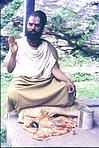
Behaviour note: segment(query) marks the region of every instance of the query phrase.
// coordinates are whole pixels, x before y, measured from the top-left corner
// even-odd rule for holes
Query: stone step
[[[83,101],[83,102],[89,106],[90,107],[99,107],[99,98],[94,98],[92,99],[88,98],[90,99],[86,98],[88,99],[84,98]]]
[[[99,141],[98,137],[99,129],[99,116],[98,107],[93,107],[95,115],[94,118],[94,123],[93,128],[89,130],[85,130],[80,128],[76,128],[75,131],[75,135],[73,135],[70,133],[65,134],[63,135],[50,137],[52,138],[47,141],[37,141],[33,139],[32,138],[32,133],[28,133],[27,131],[23,130],[22,125],[23,124],[18,123],[17,118],[18,117],[14,115],[10,116],[8,123],[9,130],[8,128],[9,136],[10,136],[9,139],[10,144],[7,144],[11,147],[95,147],[99,146]]]

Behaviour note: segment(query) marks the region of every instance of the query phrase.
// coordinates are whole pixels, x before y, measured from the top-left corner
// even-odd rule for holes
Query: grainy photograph
[[[99,1],[97,0],[3,0],[0,5],[1,9],[1,46],[0,50],[1,62],[1,129],[0,133],[1,147],[99,147]]]

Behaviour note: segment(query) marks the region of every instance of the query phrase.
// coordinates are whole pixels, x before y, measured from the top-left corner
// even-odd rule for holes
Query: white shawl
[[[51,47],[51,46],[49,47],[49,45],[47,41],[43,41],[41,45],[37,48],[31,47],[27,42],[26,37],[22,37],[22,38],[16,40],[18,44],[18,50],[16,58],[16,65],[14,70],[13,73],[14,76],[24,76],[36,78],[40,77],[41,78],[47,78],[51,76],[51,71],[53,67],[56,62],[56,60],[53,54],[49,48],[52,48]],[[9,50],[7,57],[5,59],[6,63],[9,60],[11,52]]]

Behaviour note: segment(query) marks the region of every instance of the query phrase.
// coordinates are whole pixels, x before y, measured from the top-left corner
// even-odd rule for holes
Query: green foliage
[[[11,20],[12,16],[16,13],[19,7],[20,7],[23,2],[23,0],[18,1],[20,0],[13,0],[13,1],[2,9],[1,14],[1,26],[2,28],[8,24]]]
[[[94,80],[94,76],[92,75],[91,74],[78,72],[78,73],[71,74],[70,77],[74,82],[88,81]]]
[[[84,82],[77,82],[75,83],[77,91],[78,96],[79,96],[91,99],[95,98],[99,98],[99,86],[98,82],[93,81],[87,82],[88,81]]]
[[[62,32],[69,31],[69,33],[73,34],[74,33],[71,27],[70,29],[69,29],[67,24],[66,24],[71,18],[72,20],[72,17],[76,16],[76,13],[69,9],[70,8],[65,8],[64,10],[60,12],[61,11],[56,11],[54,15],[54,17],[52,17],[52,18],[48,25],[51,29],[52,28],[53,31],[57,31],[60,32],[58,31]]]
[[[4,73],[2,74],[1,75],[1,116],[4,116],[5,115],[7,111],[6,105],[7,97],[6,99],[7,90],[13,77],[12,74],[8,73]]]
[[[97,12],[95,16],[95,18],[98,22],[99,20],[99,12]]]
[[[21,35],[20,35],[22,31],[18,30],[19,29],[12,26],[14,25],[7,25],[6,30],[9,30],[9,35],[16,37],[14,38],[16,39],[21,37]],[[12,30],[12,28],[13,28],[13,29]]]
[[[54,31],[59,31],[64,30],[63,25],[64,27],[64,20],[60,17],[62,16],[58,15],[54,17],[53,16],[51,23],[52,24],[49,24],[51,28],[53,28]],[[59,24],[60,24],[60,25],[59,26]]]
[[[71,36],[77,35],[76,34],[76,32],[74,31],[78,30],[76,29],[82,26],[82,24],[79,13],[76,13],[70,9],[66,7],[64,10],[60,11],[57,12],[57,10],[48,25],[53,31],[55,31],[67,33]],[[98,24],[97,24],[98,22],[97,21],[99,18],[99,13],[97,13],[95,17],[93,17],[89,18],[89,24],[84,31],[81,32],[81,36],[79,40],[78,39],[78,43],[84,44],[82,43],[90,36],[92,32]],[[70,28],[67,26],[71,26]],[[70,22],[71,24],[68,23]]]
[[[1,127],[0,132],[0,143],[5,143],[6,141],[6,132],[7,132],[5,127]]]
[[[55,12],[56,16],[59,15],[63,18],[65,19],[69,19],[71,16],[71,18],[75,16],[76,16],[77,13],[76,13],[71,9],[67,7],[62,10],[64,11],[59,12],[61,11],[57,11]]]
[[[96,22],[95,18],[91,18],[90,21],[90,22],[88,26],[85,31],[83,31],[80,39],[79,39],[77,43],[79,44],[77,45],[83,45],[86,40],[91,36],[92,32],[96,27],[97,26],[97,22]]]
[[[99,22],[99,13],[97,12],[95,16],[91,16],[88,18],[86,18],[85,24],[84,21],[82,19],[82,13],[81,15],[78,11],[78,13],[76,13],[67,6],[66,7],[64,10],[56,12],[54,16],[49,23],[49,28],[53,31],[58,33],[59,32],[63,33],[65,37],[66,36],[70,41],[71,44],[72,40],[74,41],[73,44],[75,44],[76,47],[82,47],[82,50],[84,47],[84,51],[90,54],[90,53],[95,55],[98,54],[99,54],[99,49],[98,51],[97,46],[93,45],[87,43],[87,41],[92,34],[96,27],[98,26]],[[82,25],[86,24],[85,25],[85,26]],[[83,21],[83,23],[81,22]],[[83,14],[84,16],[84,13]]]
[[[99,57],[95,58],[96,57],[91,57],[86,55],[82,55],[84,54],[79,50],[76,50],[74,53],[70,54],[66,53],[59,58],[59,62],[62,68],[63,67],[69,67],[78,66],[82,66],[82,65],[87,63],[88,64],[94,64],[98,62],[99,61]]]

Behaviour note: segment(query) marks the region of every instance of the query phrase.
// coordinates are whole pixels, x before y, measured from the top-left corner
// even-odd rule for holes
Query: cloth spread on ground
[[[76,99],[76,100],[72,106],[68,107],[49,107],[45,106],[26,108],[21,110],[18,115],[18,122],[24,123],[23,124],[23,128],[27,131],[33,133],[32,136],[33,139],[40,140],[42,141],[50,139],[51,137],[52,136],[65,134],[72,131],[77,125],[77,119],[78,113],[81,108],[88,107],[88,106],[83,103],[82,100]]]
[[[32,138],[36,140],[45,141],[50,139],[52,135],[53,136],[56,136],[68,133],[69,132],[74,128],[77,126],[76,120],[75,122],[73,119],[71,119],[64,116],[52,117],[51,117],[47,114],[41,114],[43,115],[34,118],[29,116],[26,116],[25,119],[23,126],[23,128],[27,131],[32,133]]]

